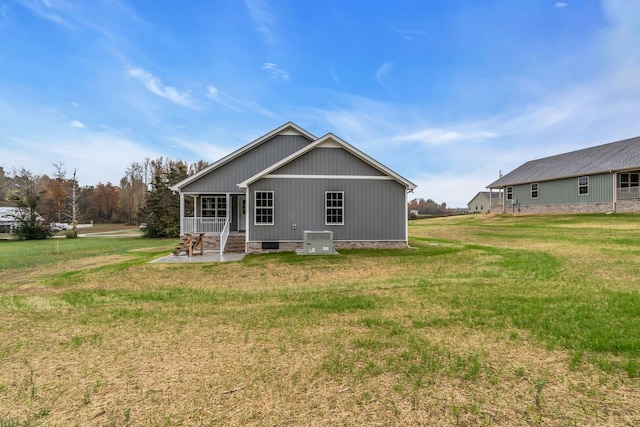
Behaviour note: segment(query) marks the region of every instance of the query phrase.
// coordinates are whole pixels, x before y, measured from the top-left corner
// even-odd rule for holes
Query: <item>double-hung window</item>
[[[538,183],[532,183],[531,186],[531,198],[533,199],[537,199],[538,197]]]
[[[274,225],[274,191],[255,191],[255,225]]]
[[[344,225],[344,192],[342,191],[337,192],[331,191],[327,191],[325,194],[325,225]]]
[[[588,195],[589,193],[589,178],[588,176],[586,177],[579,177],[578,180],[578,194],[581,195]]]
[[[226,196],[206,196],[202,198],[202,217],[226,218]]]
[[[506,188],[507,201],[508,200],[512,200],[513,198],[513,187],[510,186]]]

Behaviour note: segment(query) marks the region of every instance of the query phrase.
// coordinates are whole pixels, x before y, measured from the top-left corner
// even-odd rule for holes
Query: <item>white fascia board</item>
[[[266,141],[277,135],[300,135],[305,137],[311,141],[316,140],[315,136],[294,123],[290,121],[262,136],[222,158],[206,168],[170,187],[171,191],[180,191],[180,189],[204,176],[232,160],[240,156]]]
[[[392,176],[374,175],[304,175],[282,174],[269,174],[262,176],[262,178],[285,179],[329,179],[352,180],[395,180]]]
[[[388,176],[404,185],[409,190],[415,189],[416,185],[394,172],[388,168],[331,133],[330,132],[317,140],[271,166],[242,182],[237,184],[241,189],[245,189],[246,187],[259,179],[271,174],[272,172],[312,150],[318,147],[337,148],[343,148],[352,154]],[[321,176],[326,178],[327,176]],[[368,179],[372,179],[370,176]]]

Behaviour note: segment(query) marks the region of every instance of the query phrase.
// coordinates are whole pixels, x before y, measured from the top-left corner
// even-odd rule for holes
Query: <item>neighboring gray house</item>
[[[499,208],[501,212],[520,212],[527,213],[550,212],[640,212],[640,137],[628,139],[527,162],[489,185],[491,191],[501,191],[505,196]]]
[[[477,193],[471,201],[467,204],[469,213],[486,213],[490,212],[491,205],[497,206],[501,206],[502,202],[501,198],[503,193],[497,192],[482,191]],[[490,203],[491,198],[493,199],[493,203]]]
[[[406,248],[408,244],[407,193],[416,188],[414,184],[331,133],[318,138],[293,123],[289,122],[232,153],[192,176],[173,186],[172,190],[179,192],[181,207],[181,235],[205,233],[205,248],[230,252],[228,242],[242,240],[241,251],[248,253],[258,253],[271,250],[292,251],[302,248],[304,231],[333,231],[333,248],[374,247]],[[190,202],[192,212],[187,213],[186,201]]]

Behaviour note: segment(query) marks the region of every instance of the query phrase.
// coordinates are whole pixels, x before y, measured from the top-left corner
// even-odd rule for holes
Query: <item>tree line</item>
[[[24,168],[17,169],[7,172],[0,165],[0,206],[16,207],[20,213],[19,224],[42,228],[41,233],[34,232],[32,238],[42,238],[51,235],[51,230],[47,230],[50,223],[81,223],[85,222],[138,224],[144,222],[149,226],[145,231],[148,235],[173,237],[179,234],[179,197],[170,190],[171,186],[208,166],[207,162],[201,161],[189,164],[183,161],[160,157],[156,159],[145,158],[143,162],[133,162],[125,171],[118,184],[100,182],[96,185],[78,186],[78,169],[69,173],[62,162],[53,163],[51,174],[36,174]]]
[[[449,208],[445,202],[439,204],[431,199],[415,198],[408,202],[408,207],[410,216],[423,215],[435,216],[450,215],[452,210]]]

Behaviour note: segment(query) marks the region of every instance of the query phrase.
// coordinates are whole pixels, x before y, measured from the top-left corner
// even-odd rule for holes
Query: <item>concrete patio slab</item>
[[[172,254],[151,261],[148,263],[195,263],[218,262],[226,262],[241,261],[245,256],[245,254],[239,253],[221,254],[217,252],[209,252],[205,251],[203,255],[195,255],[191,257],[184,255],[176,256]]]

